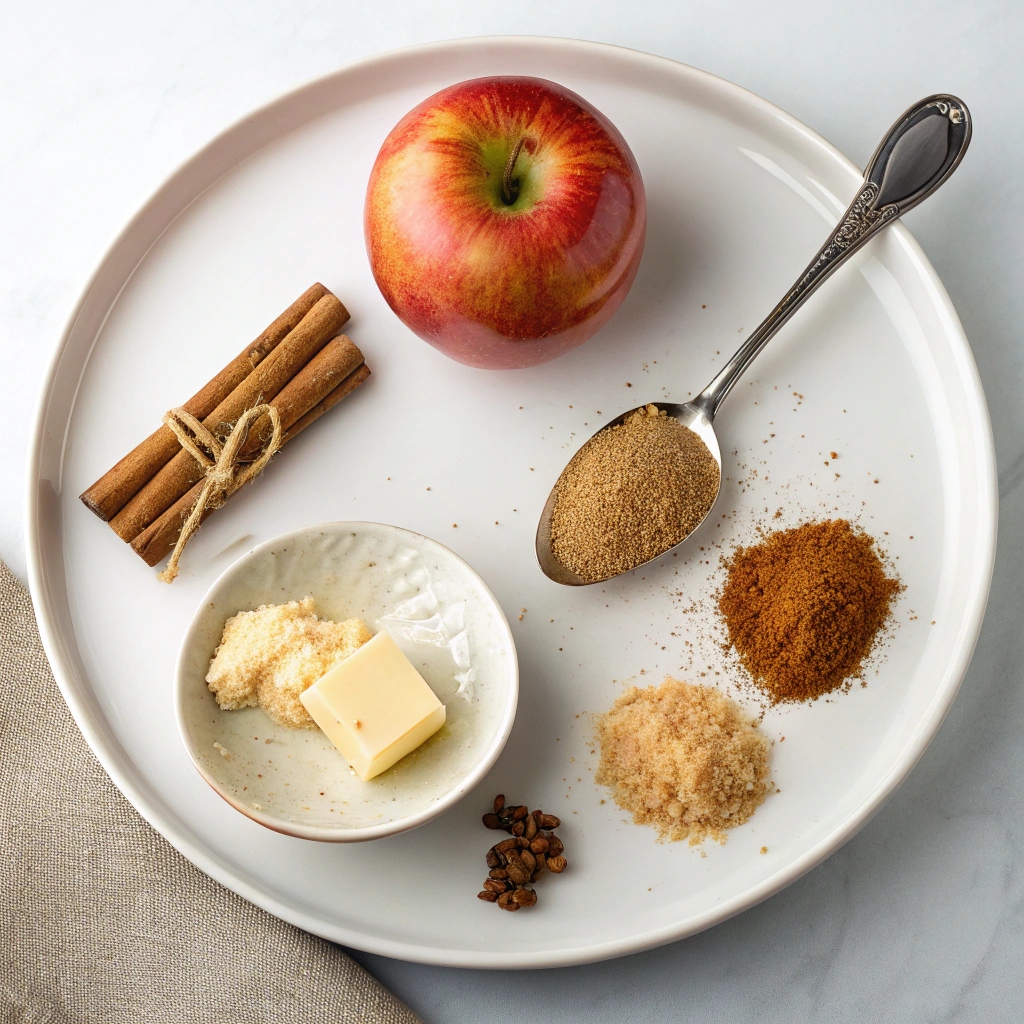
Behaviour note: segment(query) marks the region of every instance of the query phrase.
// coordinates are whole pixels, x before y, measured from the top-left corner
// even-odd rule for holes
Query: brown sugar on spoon
[[[586,582],[601,580],[635,568],[663,553],[690,534],[706,516],[717,496],[721,474],[717,463],[699,435],[651,404],[630,414],[623,422],[600,431],[573,457],[560,480],[551,519],[551,550],[559,562]]]
[[[806,523],[796,528],[769,533],[760,543],[736,551],[726,563],[727,577],[717,602],[730,642],[745,669],[773,703],[808,701],[849,685],[859,674],[891,612],[891,604],[903,587],[899,580],[888,576],[871,537],[840,519]]]

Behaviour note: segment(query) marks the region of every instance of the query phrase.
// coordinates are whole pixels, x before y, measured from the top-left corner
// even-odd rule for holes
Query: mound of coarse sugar
[[[360,619],[337,622],[316,616],[313,598],[306,598],[281,605],[264,605],[253,611],[243,611],[228,619],[205,680],[221,708],[232,710],[257,705],[281,724],[293,727],[315,728],[315,724],[298,696],[336,664],[351,654],[374,635]]]
[[[710,837],[724,843],[726,830],[747,822],[770,790],[768,741],[747,711],[713,688],[666,678],[661,687],[631,688],[597,722],[597,736],[602,753],[595,779],[600,784],[609,787],[617,804],[632,814],[635,823],[655,827],[661,842],[688,839],[693,846]]]

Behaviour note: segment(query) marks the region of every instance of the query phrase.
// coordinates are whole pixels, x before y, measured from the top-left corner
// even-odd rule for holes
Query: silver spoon
[[[937,190],[960,164],[971,138],[971,117],[964,103],[954,96],[941,94],[925,98],[908,109],[885,135],[869,162],[858,194],[812,262],[789,291],[704,390],[688,403],[647,402],[611,420],[603,429],[622,423],[632,412],[652,404],[695,432],[703,441],[721,470],[721,452],[712,423],[719,407],[746,369],[786,322],[829,277],[878,232]],[[611,579],[584,580],[561,564],[553,554],[551,539],[551,518],[558,487],[557,481],[542,510],[536,537],[536,553],[543,572],[553,581],[574,587]]]

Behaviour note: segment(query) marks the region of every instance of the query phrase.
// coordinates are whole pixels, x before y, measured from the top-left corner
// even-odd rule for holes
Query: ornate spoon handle
[[[722,401],[766,344],[827,278],[875,234],[938,189],[960,163],[971,138],[971,117],[964,103],[955,97],[940,94],[928,97],[908,109],[889,130],[870,159],[858,194],[814,259],[784,297],[734,355],[706,389],[689,403],[713,420]]]

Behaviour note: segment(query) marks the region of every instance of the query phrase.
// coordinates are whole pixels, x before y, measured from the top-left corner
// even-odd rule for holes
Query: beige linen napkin
[[[236,1024],[286,1022],[306,1024],[418,1024],[419,1019],[339,948],[280,921],[227,890],[197,870],[160,837],[121,796],[87,747],[54,681],[38,636],[29,595],[0,561],[0,996],[0,1021],[4,1024]]]

